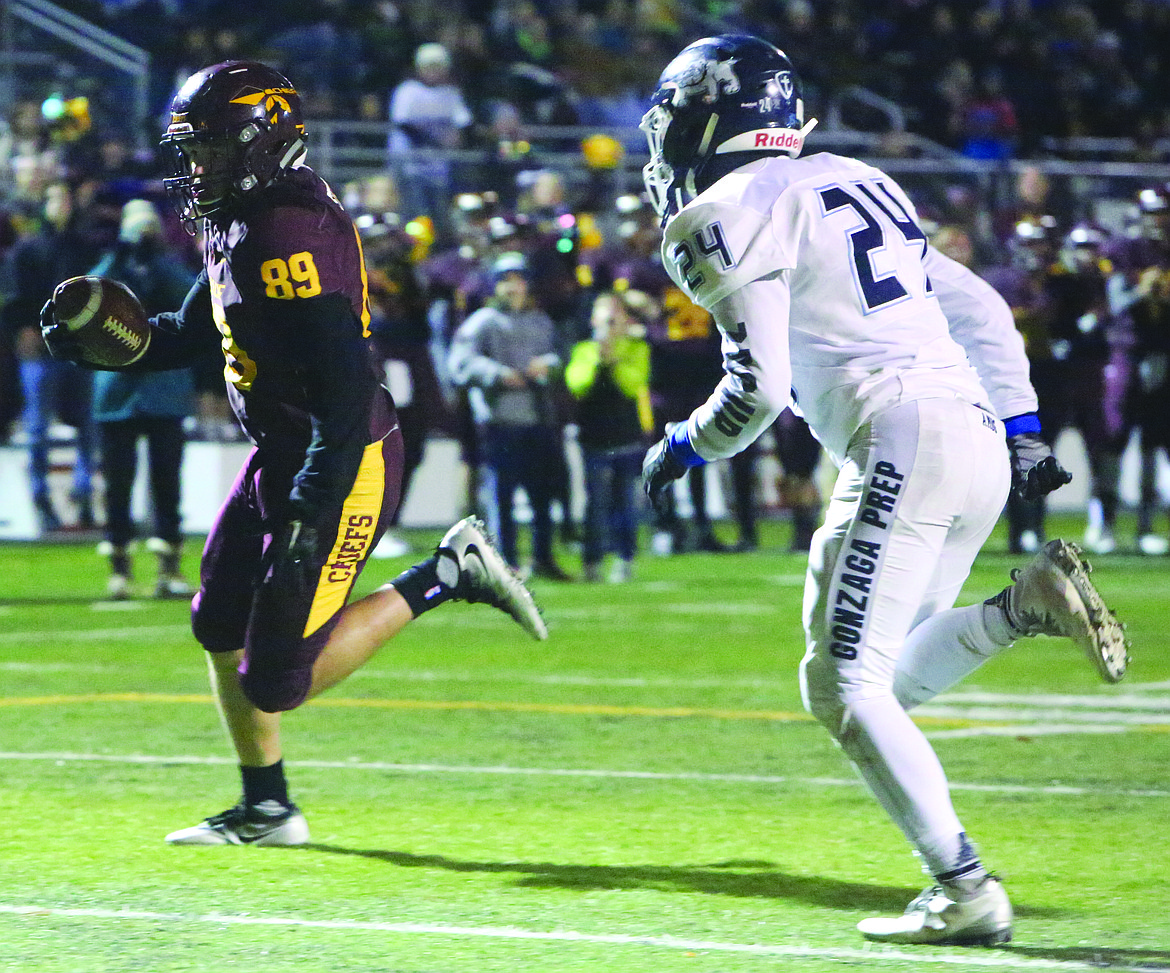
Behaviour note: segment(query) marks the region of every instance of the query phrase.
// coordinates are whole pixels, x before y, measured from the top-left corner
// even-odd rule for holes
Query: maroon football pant
[[[210,653],[245,650],[239,673],[244,694],[259,709],[270,712],[292,709],[304,701],[310,689],[313,664],[324,647],[369,556],[399,506],[403,463],[403,442],[397,424],[383,441],[369,445],[345,502],[321,510],[314,524],[319,536],[318,579],[314,589],[302,593],[273,583],[268,548],[289,518],[289,492],[304,457],[269,456],[254,448],[243,466],[208,537],[201,562],[200,587],[191,604],[194,637]]]

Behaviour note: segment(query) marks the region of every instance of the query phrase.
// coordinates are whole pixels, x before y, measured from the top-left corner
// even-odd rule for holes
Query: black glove
[[[42,336],[51,356],[56,360],[84,363],[85,359],[83,347],[66,326],[55,318],[53,302],[51,297],[41,309],[39,322]]]
[[[272,584],[292,594],[306,597],[311,595],[317,584],[321,568],[318,562],[318,533],[315,527],[297,519],[288,522],[273,538],[273,555],[270,579]]]
[[[1073,475],[1062,467],[1047,444],[1036,433],[1021,433],[1007,438],[1011,459],[1013,491],[1020,497],[1030,501],[1037,500],[1071,481]]]
[[[671,483],[684,475],[688,468],[673,454],[670,441],[672,431],[677,427],[678,423],[670,423],[666,425],[664,437],[648,450],[643,462],[642,471],[643,487],[654,509],[660,513],[665,513],[667,508],[666,493]]]

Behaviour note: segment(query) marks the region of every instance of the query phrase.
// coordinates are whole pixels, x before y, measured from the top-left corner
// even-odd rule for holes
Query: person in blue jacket
[[[153,528],[146,547],[158,555],[159,564],[154,596],[160,598],[187,598],[194,592],[179,570],[183,535],[180,516],[181,472],[184,449],[184,419],[194,411],[195,401],[194,371],[186,367],[154,372],[95,371],[93,381],[93,419],[97,425],[102,469],[105,483],[106,533],[98,551],[110,557],[111,573],[107,587],[109,597],[119,601],[132,596],[131,544],[136,534],[131,512],[131,494],[137,470],[138,440],[146,438]],[[166,244],[159,212],[148,199],[132,199],[123,208],[117,245],[105,254],[91,273],[120,281],[134,291],[150,315],[180,306],[196,277]]]

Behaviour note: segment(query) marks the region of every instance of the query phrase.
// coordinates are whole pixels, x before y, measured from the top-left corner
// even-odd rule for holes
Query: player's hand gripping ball
[[[116,369],[128,366],[139,360],[148,348],[150,340],[149,318],[137,296],[126,286],[112,279],[94,276],[79,276],[60,282],[41,314],[42,335],[53,357],[99,368]]]

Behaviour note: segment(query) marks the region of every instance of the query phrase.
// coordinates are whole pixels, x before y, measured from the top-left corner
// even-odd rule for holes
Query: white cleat
[[[622,558],[615,558],[611,566],[607,579],[610,584],[619,584],[627,582],[632,578],[633,570],[632,561]]]
[[[239,804],[194,826],[167,834],[165,839],[168,844],[189,845],[221,845],[296,846],[309,842],[309,830],[305,817],[295,805],[289,806],[270,800],[256,805]]]
[[[1078,644],[1094,664],[1105,681],[1115,683],[1123,679],[1128,663],[1128,644],[1123,628],[1090,579],[1091,565],[1081,557],[1077,545],[1058,539],[1050,541],[1024,568],[1012,570],[1013,587],[1005,589],[1009,622],[1025,636],[1044,635],[1069,638]]]
[[[1085,546],[1094,554],[1105,555],[1113,553],[1117,546],[1115,535],[1111,527],[1102,524],[1100,525],[1091,525],[1086,528],[1084,539]]]
[[[1170,552],[1170,540],[1152,533],[1147,533],[1140,536],[1138,540],[1138,548],[1141,554],[1148,556],[1163,556]]]
[[[494,546],[483,523],[474,517],[467,517],[451,527],[437,547],[439,577],[443,583],[455,588],[456,597],[469,602],[489,604],[507,613],[534,639],[546,640],[549,632],[532,595]],[[445,577],[452,559],[458,572],[457,577]]]
[[[972,899],[958,902],[950,898],[941,886],[929,887],[911,902],[902,916],[893,918],[867,918],[858,923],[858,929],[868,940],[898,944],[968,945],[991,946],[1009,942],[1012,936],[1013,911],[1005,890],[997,878],[989,877]]]
[[[127,574],[115,573],[108,578],[106,589],[108,600],[117,601],[124,601],[130,599],[133,595],[131,579]]]
[[[187,580],[179,575],[161,575],[157,580],[154,590],[154,597],[162,600],[190,598],[195,591]]]

